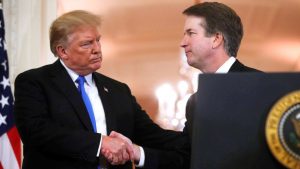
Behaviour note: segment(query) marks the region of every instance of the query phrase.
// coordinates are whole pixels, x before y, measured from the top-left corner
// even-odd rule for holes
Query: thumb
[[[120,134],[114,131],[112,131],[109,136],[114,137],[120,137]]]

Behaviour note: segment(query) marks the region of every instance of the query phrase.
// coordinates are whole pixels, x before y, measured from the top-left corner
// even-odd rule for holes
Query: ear
[[[212,48],[214,49],[218,47],[223,44],[224,40],[223,34],[219,32],[217,32],[214,36]]]
[[[64,60],[68,59],[68,55],[66,50],[62,45],[58,45],[57,47],[56,45],[56,50],[57,54],[60,59]]]

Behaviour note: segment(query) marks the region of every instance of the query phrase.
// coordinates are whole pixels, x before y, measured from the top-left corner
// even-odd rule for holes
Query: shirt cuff
[[[100,155],[100,152],[102,144],[102,133],[101,136],[100,142],[96,156],[97,157],[101,156]]]
[[[144,149],[140,146],[139,145],[140,151],[140,158],[139,163],[134,166],[138,167],[143,167],[145,162],[145,154]]]

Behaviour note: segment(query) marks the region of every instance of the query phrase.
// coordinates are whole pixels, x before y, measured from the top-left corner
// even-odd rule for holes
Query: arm
[[[183,168],[188,168],[184,166],[189,163],[189,145],[188,138],[185,133],[169,130],[165,130],[160,127],[152,121],[145,111],[141,109],[140,105],[136,101],[134,97],[130,94],[130,99],[134,114],[135,123],[134,131],[134,135],[132,141],[137,144],[143,147],[145,151],[145,163],[144,168],[152,167],[155,168]],[[129,87],[127,87],[128,92],[130,93]]]
[[[72,126],[68,126],[69,122],[61,123],[61,119],[56,118],[53,110],[55,110],[51,104],[55,98],[46,95],[51,92],[45,85],[51,85],[49,84],[43,84],[49,82],[43,82],[38,79],[39,76],[35,74],[27,72],[18,76],[15,82],[15,107],[14,111],[16,120],[16,124],[24,145],[36,149],[38,149],[46,153],[82,160],[93,162],[97,161],[96,155],[99,145],[101,135],[90,131],[84,130],[76,125]],[[61,95],[57,95],[57,97],[65,97]],[[70,112],[60,112],[67,114]],[[65,111],[71,111],[66,109]]]
[[[128,157],[127,152],[132,151],[120,140],[103,136],[103,141],[101,139],[101,135],[92,131],[87,129],[83,124],[81,120],[78,116],[78,111],[84,111],[84,109],[79,109],[77,106],[77,112],[74,110],[77,105],[72,105],[69,100],[77,96],[80,103],[80,99],[77,95],[75,86],[72,86],[72,80],[69,85],[65,83],[66,87],[73,87],[74,89],[74,96],[67,97],[61,90],[67,90],[65,89],[61,89],[53,84],[51,80],[46,76],[34,71],[29,71],[18,76],[15,83],[15,96],[16,100],[15,105],[15,110],[16,124],[25,147],[29,147],[30,151],[38,151],[41,153],[63,158],[65,157],[76,160],[81,160],[96,163],[98,162],[97,153],[101,140],[102,142],[102,148],[103,148],[109,151],[114,155],[123,158],[127,161]],[[86,112],[79,112],[84,114]]]

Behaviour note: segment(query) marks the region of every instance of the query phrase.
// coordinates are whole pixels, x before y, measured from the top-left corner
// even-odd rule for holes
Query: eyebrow
[[[192,31],[192,28],[190,28],[185,31],[188,32]]]
[[[183,32],[187,33],[185,32],[191,32],[195,30],[191,28],[188,29]]]

